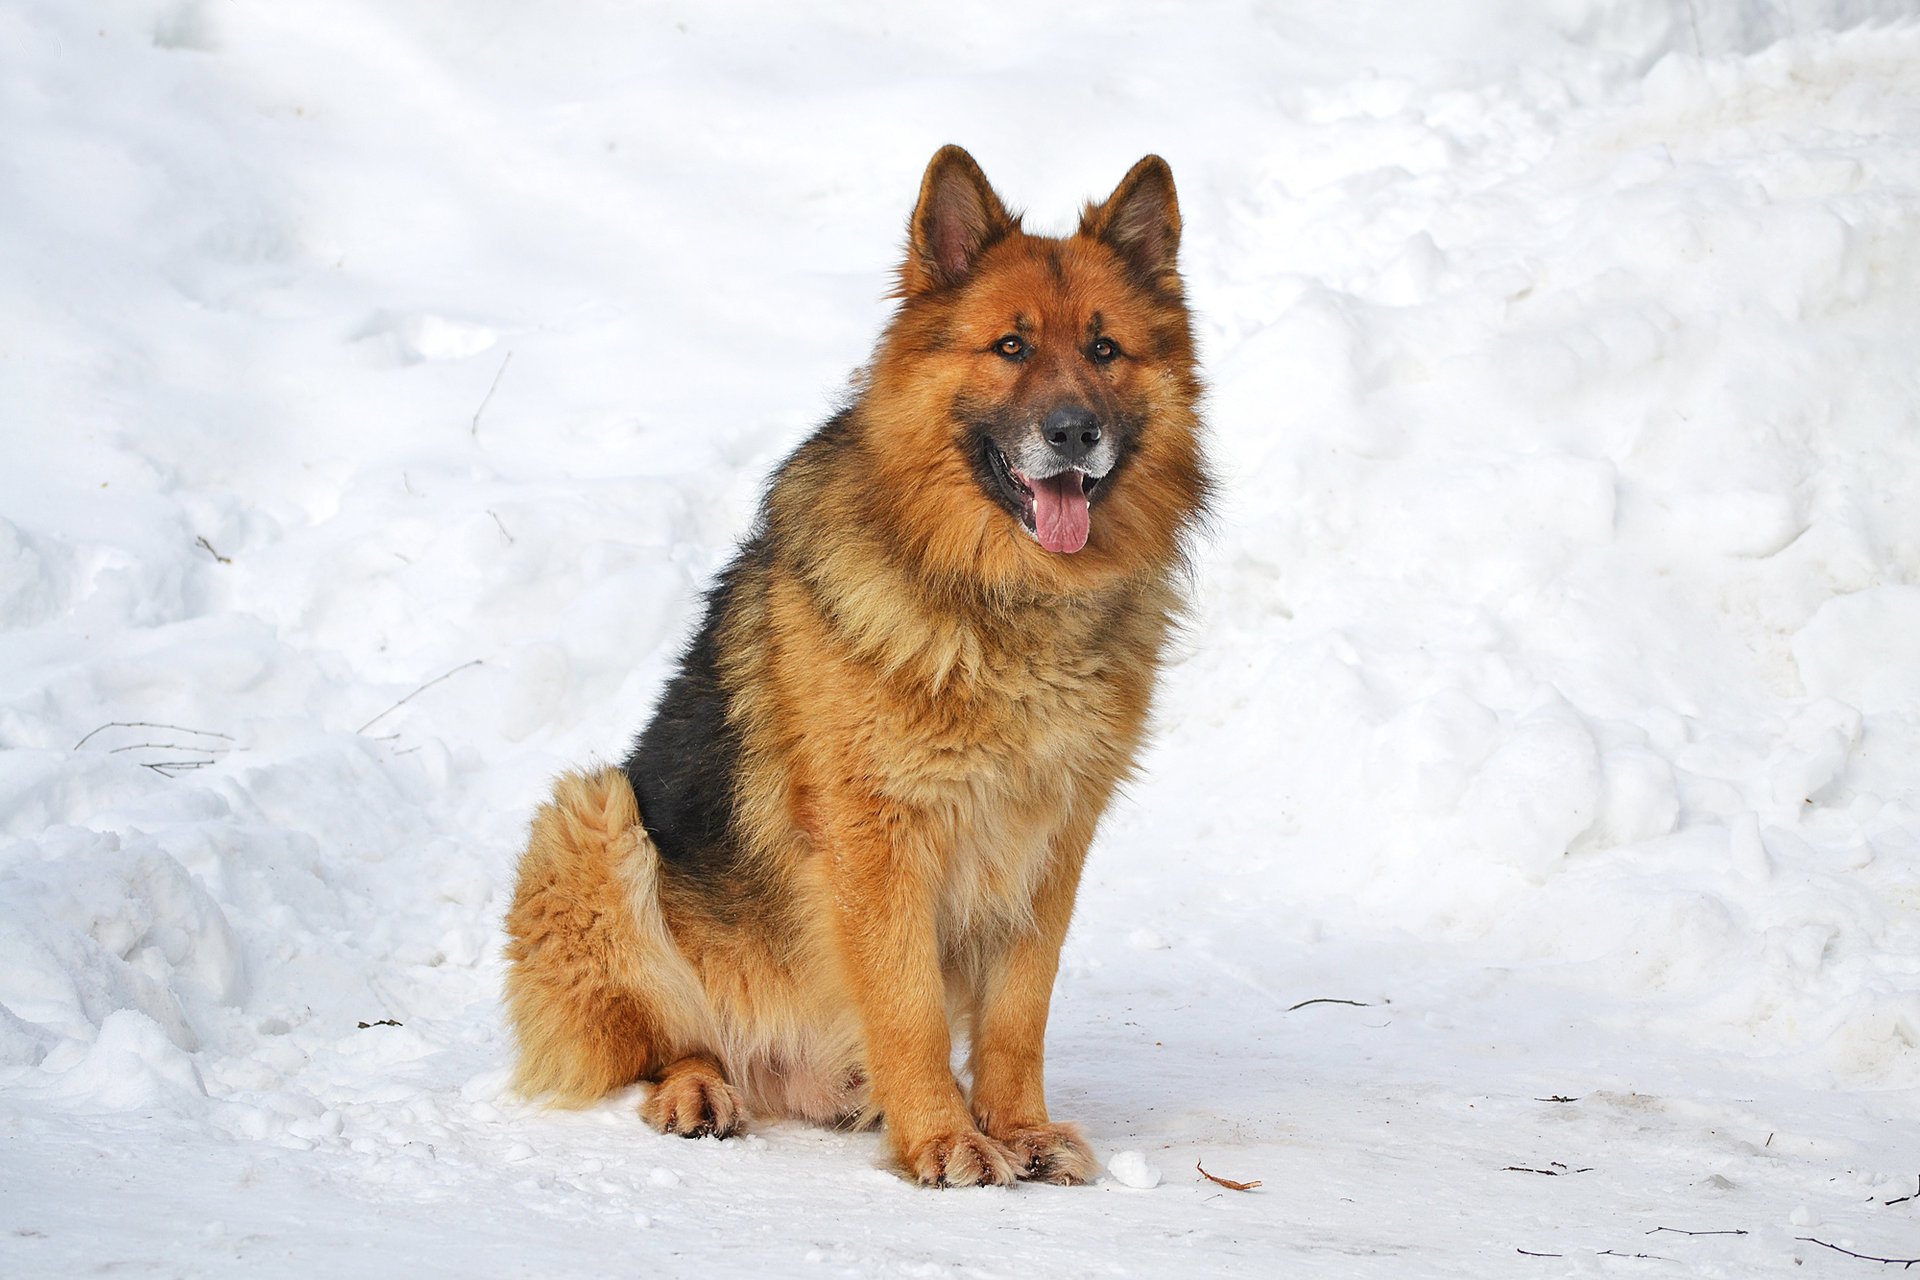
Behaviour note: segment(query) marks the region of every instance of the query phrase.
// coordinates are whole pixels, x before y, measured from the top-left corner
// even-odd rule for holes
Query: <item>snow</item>
[[[1888,1258],[1920,1255],[1920,663],[1920,310],[1920,23],[1907,0],[1480,3],[1053,7],[462,5],[19,0],[0,14],[0,1271],[182,1275],[1013,1274],[1600,1275],[1635,1267],[1746,1278],[1861,1266],[1801,1237]],[[1057,986],[1048,1073],[1055,1114],[1081,1124],[1110,1171],[1094,1188],[929,1194],[885,1171],[878,1137],[766,1123],[734,1142],[665,1140],[640,1127],[636,1090],[578,1114],[537,1110],[507,1095],[498,930],[526,817],[553,771],[623,751],[777,458],[828,411],[870,346],[920,167],[945,141],[963,142],[1035,226],[1059,228],[1149,149],[1174,165],[1225,492],[1142,778],[1104,825]]]
[[[1159,1185],[1162,1179],[1161,1171],[1149,1162],[1143,1152],[1131,1149],[1116,1153],[1108,1162],[1107,1169],[1113,1181],[1123,1187],[1138,1190],[1150,1190]]]

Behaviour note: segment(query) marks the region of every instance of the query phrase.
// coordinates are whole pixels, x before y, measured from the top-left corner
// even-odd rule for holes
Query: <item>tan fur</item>
[[[718,666],[742,752],[733,794],[739,870],[724,885],[691,879],[660,858],[621,770],[564,776],[536,817],[509,917],[507,1002],[521,1050],[516,1084],[527,1094],[578,1104],[640,1079],[655,1082],[642,1115],[664,1132],[727,1134],[750,1113],[860,1124],[884,1112],[896,1159],[921,1183],[1085,1182],[1096,1168],[1083,1136],[1048,1116],[1042,1049],[1053,981],[1088,847],[1113,790],[1128,774],[1145,728],[1153,681],[1174,613],[1182,540],[1206,500],[1190,336],[1170,260],[1179,222],[1164,164],[1149,158],[1064,241],[1024,235],[963,153],[948,148],[930,166],[902,275],[903,308],[883,339],[847,436],[810,440],[782,470],[765,506],[765,555],[742,562],[724,603]],[[1077,555],[1046,552],[987,496],[948,437],[956,395],[1014,402],[1098,375],[1098,387],[1148,424]],[[1072,354],[1091,315],[1139,358],[1090,374]],[[1020,315],[1046,356],[1016,371],[979,355]],[[969,1036],[967,1092],[950,1070],[956,1031]],[[1140,286],[1162,250],[1172,292]]]

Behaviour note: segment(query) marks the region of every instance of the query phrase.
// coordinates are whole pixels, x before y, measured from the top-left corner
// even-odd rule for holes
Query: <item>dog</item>
[[[1182,607],[1187,557],[1210,496],[1191,321],[1176,260],[1182,224],[1169,165],[1149,154],[1063,238],[1028,234],[965,150],[948,145],[929,162],[910,221],[892,317],[846,405],[778,467],[751,533],[706,596],[704,619],[624,765],[562,776],[534,819],[507,919],[505,1002],[516,1039],[518,1091],[577,1106],[639,1081],[651,1083],[639,1114],[665,1134],[729,1137],[753,1114],[856,1127],[883,1121],[900,1172],[927,1186],[1085,1183],[1098,1167],[1079,1129],[1052,1119],[1044,1095],[1043,1042],[1056,970],[1090,841],[1142,744],[1157,670]],[[952,1067],[956,1036],[968,1041],[965,1085]]]

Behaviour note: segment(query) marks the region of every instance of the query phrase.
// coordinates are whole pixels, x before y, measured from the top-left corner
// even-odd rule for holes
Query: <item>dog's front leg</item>
[[[882,1111],[896,1157],[908,1176],[927,1186],[1006,1185],[1016,1180],[1016,1162],[1007,1148],[978,1131],[951,1072],[951,1043],[935,920],[935,892],[941,878],[938,857],[909,812],[871,801],[856,822],[845,824],[834,848],[832,873],[835,916],[843,970],[863,1020],[874,1099]]]
[[[983,966],[977,976],[970,1061],[973,1084],[970,1108],[981,1131],[1015,1151],[1020,1178],[1068,1185],[1089,1181],[1098,1169],[1090,1148],[1076,1126],[1050,1122],[1044,1087],[1044,1040],[1053,985],[1087,850],[1097,818],[1097,808],[1057,837],[1034,904],[1034,928],[1021,932]]]

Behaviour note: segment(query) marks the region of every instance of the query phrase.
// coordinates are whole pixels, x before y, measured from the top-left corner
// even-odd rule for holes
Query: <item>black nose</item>
[[[1102,439],[1101,427],[1095,414],[1083,406],[1070,405],[1057,408],[1048,414],[1042,424],[1042,434],[1048,445],[1071,467],[1081,467],[1087,456]]]

